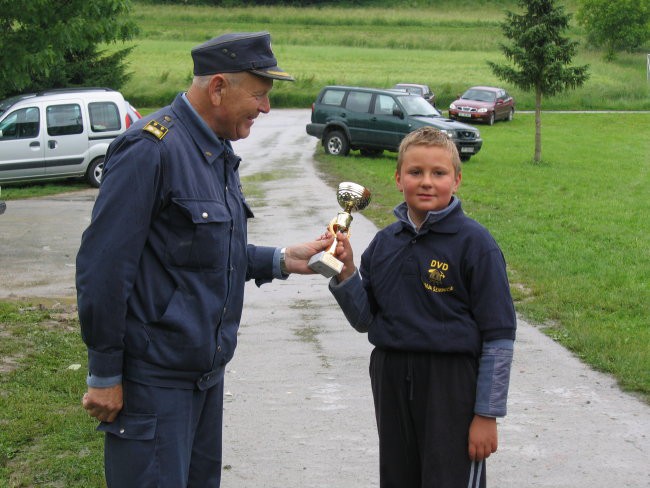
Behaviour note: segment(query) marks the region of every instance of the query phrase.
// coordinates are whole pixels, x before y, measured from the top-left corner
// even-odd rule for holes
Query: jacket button
[[[123,428],[122,427],[119,431],[120,434],[124,434],[125,433],[125,429]]]
[[[208,213],[207,212],[203,212],[202,214],[202,218],[206,219],[208,217]]]
[[[217,348],[218,352],[221,352],[221,347],[219,344]]]

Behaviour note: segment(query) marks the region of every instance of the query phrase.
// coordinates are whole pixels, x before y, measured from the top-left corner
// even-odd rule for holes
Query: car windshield
[[[441,116],[440,112],[432,106],[423,98],[419,96],[401,96],[397,97],[404,108],[407,115],[412,116],[427,116],[431,117],[436,116]]]
[[[423,90],[419,87],[409,86],[401,86],[403,87],[399,87],[410,93],[418,95],[422,95],[423,94]]]
[[[19,97],[13,97],[0,101],[0,115],[1,115],[7,111],[15,102],[19,100]]]
[[[475,89],[469,89],[462,95],[462,99],[470,100],[487,102],[491,102],[495,101],[496,97],[495,93],[490,91]]]
[[[24,99],[29,98],[35,96],[31,94],[26,95],[20,95],[11,97],[0,101],[0,116],[3,114],[11,107],[16,103]]]

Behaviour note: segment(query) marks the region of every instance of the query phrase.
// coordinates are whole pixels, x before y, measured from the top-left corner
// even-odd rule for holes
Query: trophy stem
[[[335,254],[336,247],[338,242],[336,238],[337,237],[335,237],[333,242],[326,252],[333,255]]]

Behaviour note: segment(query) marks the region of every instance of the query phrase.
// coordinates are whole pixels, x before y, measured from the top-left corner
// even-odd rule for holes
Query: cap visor
[[[273,68],[259,69],[255,69],[249,70],[250,72],[263,77],[269,78],[286,81],[296,81],[293,77],[279,68],[275,67]]]

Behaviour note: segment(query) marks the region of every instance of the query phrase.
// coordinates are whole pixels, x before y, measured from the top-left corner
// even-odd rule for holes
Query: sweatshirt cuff
[[[503,339],[494,341],[484,342],[480,359],[477,383],[476,399],[474,412],[479,415],[490,417],[504,417],[507,412],[507,400],[509,385],[511,365],[513,356],[513,341],[508,339]]]
[[[122,383],[122,375],[115,376],[111,377],[104,377],[94,376],[89,373],[86,380],[87,386],[93,388],[107,388],[115,386]]]

